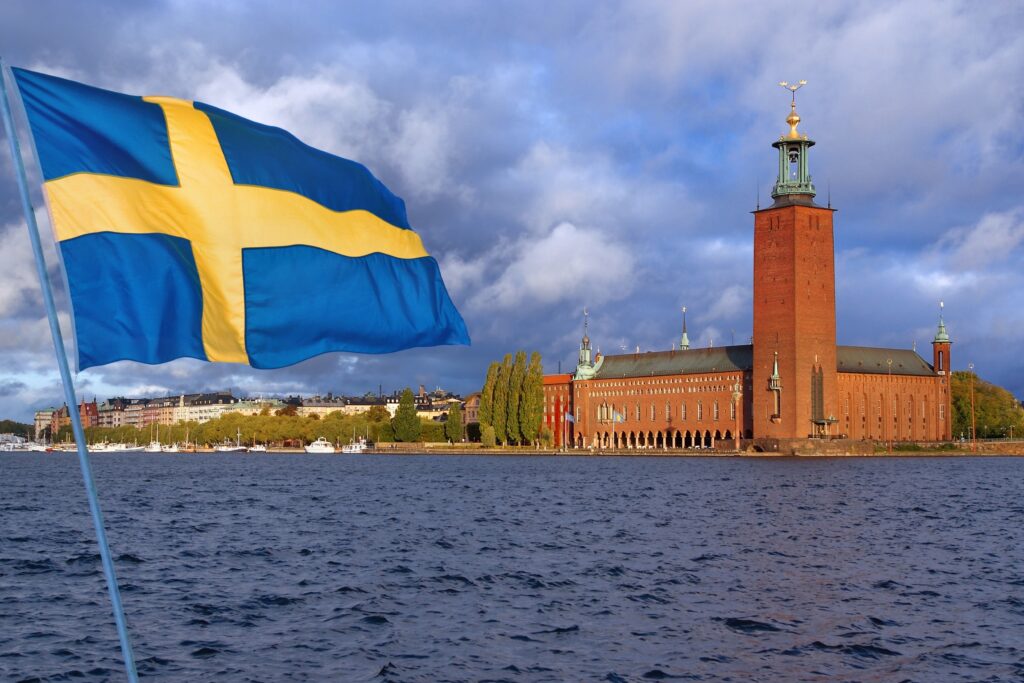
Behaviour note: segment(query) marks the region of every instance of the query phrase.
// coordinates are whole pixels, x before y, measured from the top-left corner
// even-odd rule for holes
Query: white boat
[[[164,453],[179,453],[179,447],[177,443],[163,446],[161,450]]]
[[[236,444],[232,445],[229,441],[225,440],[225,443],[214,447],[213,451],[224,453],[245,452],[247,451],[247,447],[240,445],[240,430],[238,430],[236,437]]]
[[[144,452],[151,453],[158,453],[162,452],[162,447],[159,441],[152,441],[144,448]]]
[[[358,441],[354,441],[349,444],[342,446],[341,452],[346,454],[361,453],[365,451],[368,446],[366,440],[361,437]]]
[[[260,444],[256,444],[250,447],[249,447],[248,451],[252,453],[263,453],[267,452],[267,446]]]
[[[304,449],[306,453],[325,454],[332,454],[336,452],[335,446],[321,436],[317,440],[310,444],[306,445]]]

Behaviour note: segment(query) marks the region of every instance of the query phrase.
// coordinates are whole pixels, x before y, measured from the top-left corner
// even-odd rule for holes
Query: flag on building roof
[[[181,357],[248,364],[261,368],[283,367],[326,352],[386,353],[413,347],[470,343],[465,324],[449,297],[438,266],[409,224],[404,203],[363,165],[308,146],[284,130],[254,122],[209,105],[167,97],[134,97],[23,69],[13,69],[32,133],[70,292],[80,369],[126,359],[155,364]]]

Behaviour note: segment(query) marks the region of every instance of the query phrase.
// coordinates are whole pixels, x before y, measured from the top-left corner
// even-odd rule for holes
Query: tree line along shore
[[[438,444],[466,442],[485,447],[521,445],[541,449],[550,448],[552,435],[543,426],[543,377],[540,353],[532,353],[528,361],[524,351],[490,364],[481,394],[478,421],[463,425],[460,406],[453,404],[444,423],[416,417],[412,391],[403,391],[394,419],[384,406],[374,406],[365,412],[352,415],[335,412],[322,417],[296,415],[293,407],[274,411],[268,407],[260,414],[250,416],[232,412],[205,423],[189,422],[140,428],[125,426],[109,428],[91,427],[85,430],[88,443],[146,443],[215,445],[240,440],[243,445],[255,443],[283,448],[298,448],[321,437],[344,444],[358,437],[377,443],[429,443]],[[978,440],[1024,438],[1024,410],[1010,392],[965,371],[955,371],[951,378],[954,441],[969,441],[971,436],[971,385],[973,380],[974,423]],[[0,419],[0,433],[32,439],[34,426]],[[55,442],[72,441],[71,427],[65,426],[58,433]],[[909,444],[894,446],[898,452],[916,452],[923,448]]]

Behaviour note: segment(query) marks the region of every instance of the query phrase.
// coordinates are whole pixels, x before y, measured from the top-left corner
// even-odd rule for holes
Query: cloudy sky
[[[829,186],[836,215],[837,322],[839,343],[929,349],[940,299],[945,300],[955,369],[974,361],[980,374],[1024,396],[1024,306],[1024,6],[1017,2],[519,2],[129,2],[81,3],[30,0],[5,3],[0,42],[8,62],[132,94],[160,94],[200,100],[291,131],[312,145],[365,163],[407,202],[410,219],[441,266],[448,286],[469,327],[474,346],[414,350],[386,356],[331,354],[276,372],[186,360],[155,367],[125,362],[81,372],[76,381],[84,396],[143,395],[230,387],[240,393],[361,392],[422,384],[467,392],[479,388],[487,362],[519,347],[542,351],[548,372],[574,365],[584,305],[592,312],[591,336],[602,351],[668,349],[679,332],[681,305],[686,305],[693,344],[745,342],[751,334],[752,216],[758,185],[766,203],[777,162],[770,143],[784,131],[789,99],[777,81],[808,79],[798,98],[803,130],[816,140],[810,167],[822,199]],[[0,416],[27,420],[34,409],[62,400],[55,362],[5,144],[0,163]],[[52,269],[66,325],[68,299]],[[45,237],[53,246],[44,212],[40,212]]]

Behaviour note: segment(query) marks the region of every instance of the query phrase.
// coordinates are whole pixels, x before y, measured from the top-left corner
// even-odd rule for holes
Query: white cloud
[[[476,310],[503,310],[572,301],[594,304],[622,299],[633,291],[635,259],[628,245],[617,241],[597,229],[577,227],[570,222],[559,223],[547,236],[525,238],[509,247],[511,260],[492,284],[485,286],[470,299],[470,307]]]
[[[732,285],[725,288],[712,303],[706,315],[701,316],[701,320],[715,320],[728,319],[743,314],[752,310],[751,293],[750,289],[741,285]]]
[[[987,213],[973,226],[965,228],[957,228],[947,231],[937,244],[936,251],[946,252],[946,262],[953,268],[959,271],[981,269],[1003,262],[1011,258],[1024,239],[1024,209],[1018,208],[1004,212]]]

